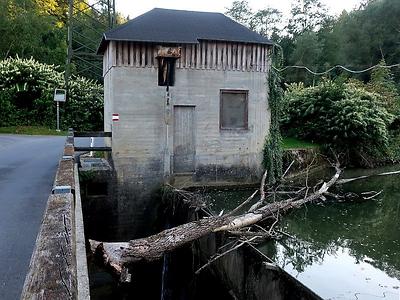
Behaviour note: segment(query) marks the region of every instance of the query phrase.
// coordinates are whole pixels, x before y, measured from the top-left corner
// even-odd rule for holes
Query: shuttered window
[[[248,129],[248,90],[220,90],[220,129],[224,130],[239,129],[245,130]]]

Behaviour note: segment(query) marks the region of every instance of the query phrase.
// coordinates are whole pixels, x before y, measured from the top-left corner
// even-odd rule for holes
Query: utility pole
[[[68,98],[69,90],[69,80],[71,73],[71,62],[73,53],[72,44],[72,31],[73,23],[72,25],[73,9],[73,0],[68,0],[68,15],[67,42],[68,46],[67,51],[66,69],[65,74],[65,87],[67,91],[67,96]]]
[[[91,4],[87,1],[77,0],[68,0],[68,24],[67,42],[68,46],[66,62],[65,77],[65,84],[68,91],[69,85],[69,81],[72,73],[99,81],[102,81],[102,57],[97,54],[97,47],[99,46],[103,33],[114,27],[116,22],[115,0],[98,0]]]

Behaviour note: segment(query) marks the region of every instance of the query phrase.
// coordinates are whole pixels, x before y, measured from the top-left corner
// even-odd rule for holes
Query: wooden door
[[[173,151],[173,167],[174,173],[191,173],[195,171],[195,106],[174,106]]]

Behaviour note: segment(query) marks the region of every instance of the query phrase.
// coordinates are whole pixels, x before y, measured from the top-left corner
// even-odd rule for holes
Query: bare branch
[[[337,184],[342,184],[358,180],[363,179],[365,179],[374,176],[386,176],[400,174],[400,170],[396,170],[398,171],[387,172],[376,174],[366,175],[352,178],[346,179],[344,179],[338,180]]]
[[[267,170],[266,170],[263,175],[260,187],[260,197],[259,201],[254,204],[254,205],[250,207],[249,212],[251,212],[257,209],[263,205],[265,200],[265,183],[267,175]]]
[[[229,216],[233,215],[237,212],[243,207],[253,200],[254,196],[257,194],[258,190],[257,189],[254,193],[238,206],[229,213],[227,215]]]
[[[292,160],[292,161],[288,167],[285,171],[282,176],[283,179],[289,171],[293,164],[294,164],[295,160]]]
[[[204,265],[198,269],[195,273],[197,275],[203,270],[213,263],[214,262],[227,254],[239,248],[253,240],[257,238],[257,236],[255,236],[248,240],[240,243],[234,247],[218,255],[217,255],[210,260]]]
[[[124,272],[124,268],[129,264],[144,260],[149,261],[160,259],[164,253],[170,252],[183,245],[213,232],[228,231],[232,231],[255,224],[271,216],[276,217],[272,227],[278,222],[278,216],[280,212],[284,213],[291,209],[295,208],[323,197],[330,187],[335,184],[341,174],[341,170],[337,164],[335,165],[336,172],[328,182],[323,183],[321,187],[315,192],[303,198],[291,198],[281,201],[270,203],[263,206],[254,211],[237,216],[230,216],[224,215],[205,218],[165,230],[157,234],[144,238],[134,240],[127,242],[117,242],[109,243],[90,240],[91,248],[92,252],[99,252],[103,258],[104,264],[110,268],[120,276]],[[248,243],[254,239],[251,239],[245,242]],[[269,234],[272,234],[272,229],[270,229]],[[253,238],[256,239],[259,234]]]

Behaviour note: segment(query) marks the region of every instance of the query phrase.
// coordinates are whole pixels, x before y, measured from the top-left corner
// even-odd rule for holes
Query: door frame
[[[172,154],[171,157],[171,174],[178,175],[192,175],[196,173],[196,157],[197,149],[196,145],[197,139],[197,116],[196,109],[197,105],[193,104],[175,104],[173,105],[172,114],[172,125],[171,136],[172,134],[171,143]],[[193,171],[191,172],[175,172],[174,164],[175,154],[174,150],[175,136],[175,107],[189,107],[193,108],[194,112],[193,119],[193,130],[194,148],[193,167]]]

